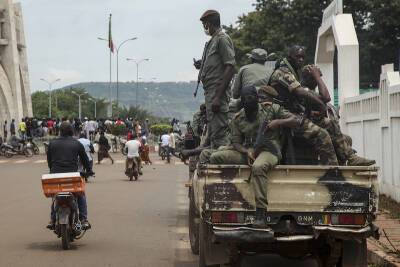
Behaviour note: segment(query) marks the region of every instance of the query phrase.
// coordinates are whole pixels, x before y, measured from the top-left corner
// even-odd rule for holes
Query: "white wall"
[[[358,154],[370,158],[375,159],[380,169],[379,175],[380,189],[381,193],[385,194],[400,202],[400,77],[399,72],[394,72],[392,64],[383,66],[379,91],[345,99],[345,108],[343,120],[346,125],[347,132],[353,139],[353,146],[358,152]]]

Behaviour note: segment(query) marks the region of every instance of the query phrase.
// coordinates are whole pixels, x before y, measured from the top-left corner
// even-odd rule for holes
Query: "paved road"
[[[37,156],[30,159],[18,156],[10,160],[0,157],[0,266],[97,266],[170,267],[197,267],[197,257],[192,255],[189,247],[187,223],[187,193],[184,183],[187,178],[187,167],[178,162],[167,165],[160,161],[155,161],[153,165],[144,167],[145,175],[136,182],[128,182],[123,173],[123,158],[116,155],[116,163],[112,166],[107,159],[100,165],[95,165],[96,178],[94,182],[87,185],[87,191],[89,210],[89,218],[93,228],[83,239],[74,242],[71,251],[62,251],[60,241],[53,233],[45,229],[49,216],[50,200],[45,198],[42,192],[40,180],[41,174],[48,172],[44,156]],[[284,260],[278,257],[270,256],[258,258],[248,258],[246,266],[283,266],[309,267],[316,266],[310,261],[301,262]],[[268,259],[268,265],[259,263]]]

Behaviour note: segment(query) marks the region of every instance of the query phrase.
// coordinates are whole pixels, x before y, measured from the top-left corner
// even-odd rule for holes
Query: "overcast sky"
[[[126,43],[120,50],[120,81],[127,81],[136,80],[136,68],[134,64],[126,61],[126,57],[137,58],[151,58],[151,62],[145,62],[140,65],[140,77],[147,81],[154,77],[159,81],[187,81],[196,79],[197,75],[192,65],[192,57],[200,58],[207,38],[204,34],[199,18],[206,9],[216,9],[220,11],[222,23],[226,25],[236,22],[239,16],[254,9],[253,4],[256,0],[103,0],[19,0],[22,4],[27,44],[31,87],[32,91],[48,88],[39,78],[52,79],[58,78],[62,79],[55,87],[65,86],[75,82],[104,81],[109,81],[109,58],[107,42],[98,40],[97,37],[107,37],[109,13],[113,14],[112,26],[114,43],[118,44],[122,41],[131,37],[138,37],[138,40]],[[113,56],[113,81],[116,76],[115,68],[116,56]]]

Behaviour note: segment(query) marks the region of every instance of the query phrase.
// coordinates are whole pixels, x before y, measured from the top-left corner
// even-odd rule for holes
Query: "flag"
[[[109,44],[108,45],[111,52],[114,53],[114,44],[112,38],[111,26],[111,22],[112,14],[110,14],[109,21],[109,33],[108,40]]]

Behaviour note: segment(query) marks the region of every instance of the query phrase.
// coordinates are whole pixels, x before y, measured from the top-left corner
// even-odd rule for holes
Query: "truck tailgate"
[[[268,202],[269,204],[268,211],[287,212],[307,212],[370,213],[376,211],[378,195],[377,176],[378,167],[357,167],[349,166],[337,167],[321,166],[279,165],[269,173],[267,181]],[[203,209],[210,210],[234,210],[238,211],[255,210],[255,204],[254,193],[249,182],[251,170],[248,166],[240,165],[206,165],[200,167],[198,171],[199,178],[205,178],[205,199]]]

